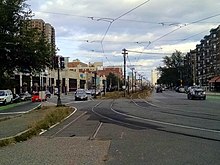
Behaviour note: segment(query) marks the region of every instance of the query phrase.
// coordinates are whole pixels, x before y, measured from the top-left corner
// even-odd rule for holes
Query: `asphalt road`
[[[34,164],[43,163],[42,159],[49,164],[105,164],[109,165],[122,164],[140,165],[144,164],[168,164],[166,165],[175,164],[208,164],[217,165],[220,161],[220,103],[219,98],[208,97],[207,100],[187,100],[185,94],[168,91],[161,93],[154,93],[152,97],[147,100],[142,98],[133,100],[129,99],[105,100],[74,101],[73,96],[62,96],[62,103],[78,108],[76,113],[65,121],[45,133],[40,137],[18,145],[18,146],[4,148],[4,157],[13,153],[20,153],[13,155],[12,163],[17,161],[22,159],[15,157],[20,154],[27,164],[32,161]],[[23,156],[20,148],[24,149],[28,142],[29,149],[33,145],[37,148]],[[56,98],[52,98],[48,101],[56,103]],[[33,159],[33,153],[45,153],[43,154],[37,154]],[[37,147],[36,146],[44,143],[44,147]],[[59,152],[55,146],[59,146]],[[65,153],[70,155],[64,155],[59,153]],[[71,146],[75,146],[74,150]]]

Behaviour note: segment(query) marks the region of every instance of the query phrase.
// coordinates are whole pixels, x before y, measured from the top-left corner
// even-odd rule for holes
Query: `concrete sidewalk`
[[[220,92],[214,92],[206,91],[206,95],[211,96],[220,96]]]

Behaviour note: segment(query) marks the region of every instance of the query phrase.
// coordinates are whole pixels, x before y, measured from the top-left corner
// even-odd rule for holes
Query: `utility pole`
[[[136,84],[137,86],[136,81],[136,74],[137,72],[135,70],[135,93],[136,91]]]
[[[97,69],[95,72],[95,89],[94,98],[96,98],[96,90],[97,82],[96,84],[97,74]]]
[[[129,94],[129,87],[130,89],[129,80],[129,76],[127,76],[128,84],[128,96]]]
[[[125,87],[124,92],[124,98],[126,94],[126,55],[128,54],[126,49],[125,48],[121,51],[124,51],[122,52],[124,59],[124,89]]]
[[[134,68],[131,68],[132,72],[132,77],[131,81],[132,89],[132,94],[134,92],[133,89],[133,72]]]

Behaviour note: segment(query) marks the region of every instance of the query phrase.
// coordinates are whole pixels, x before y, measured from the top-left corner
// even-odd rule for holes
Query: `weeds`
[[[29,129],[20,134],[13,137],[8,138],[4,139],[0,139],[0,147],[6,146],[10,144],[27,140],[39,134],[42,130],[46,130],[56,123],[60,122],[72,112],[72,109],[69,107],[42,107],[39,113],[43,113],[41,112],[45,110],[43,119],[33,122],[29,127]]]

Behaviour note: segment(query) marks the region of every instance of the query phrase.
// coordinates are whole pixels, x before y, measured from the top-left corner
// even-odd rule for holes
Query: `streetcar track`
[[[183,128],[195,130],[210,132],[215,133],[220,133],[220,131],[219,130],[209,129],[197,127],[184,125],[180,124],[176,124],[168,122],[164,122],[162,121],[156,120],[145,118],[140,117],[136,116],[123,113],[116,110],[112,108],[114,103],[112,103],[111,108],[111,110],[118,114],[129,117],[137,119],[146,121],[154,123],[159,124],[165,125],[178,127]]]
[[[63,131],[68,127],[79,119],[87,113],[88,112],[85,112],[83,113],[73,120],[64,126],[62,127],[64,128],[62,128],[50,136],[50,138],[56,137],[55,136]]]
[[[219,139],[212,138],[196,135],[195,135],[188,133],[177,132],[177,131],[164,130],[163,127],[152,127],[146,126],[144,125],[148,123],[143,123],[143,126],[133,124],[126,122],[125,122],[122,120],[116,119],[112,117],[102,114],[94,110],[102,103],[98,103],[97,105],[92,108],[92,112],[99,116],[99,117],[104,118],[110,121],[128,126],[131,126],[135,128],[144,129],[149,128],[147,129],[152,129],[164,132],[178,134],[186,136],[198,138],[215,141],[220,141]],[[165,122],[143,118],[136,116],[131,115],[122,113],[112,108],[114,103],[114,99],[110,107],[111,111],[119,115],[131,118],[138,120],[144,121],[150,123],[158,124],[161,125],[165,125],[174,127],[178,127],[184,129],[188,129],[193,130],[206,132],[219,134],[220,132],[219,130],[215,130],[203,128],[198,127],[188,126],[184,125]]]
[[[198,116],[193,115],[181,114],[179,114],[177,113],[164,111],[158,110],[155,111],[161,113],[174,115],[179,116],[189,117],[191,118],[204,119],[213,121],[217,121],[220,122],[220,120],[218,119],[211,118]],[[144,103],[153,107],[160,108],[166,110],[171,110],[177,112],[177,111],[180,112],[186,112],[181,110],[171,108],[161,107],[150,103],[143,99],[139,97],[139,100],[140,98],[143,102],[141,103]],[[156,112],[153,110],[146,109],[148,108],[146,106],[142,106],[140,105],[131,98],[132,102],[137,106],[148,110],[154,112]],[[194,113],[198,115],[198,114],[201,115],[200,113],[190,112],[188,113],[194,114]],[[204,114],[203,112],[203,115],[209,115],[210,117],[210,114]],[[212,116],[214,116],[213,114]]]

